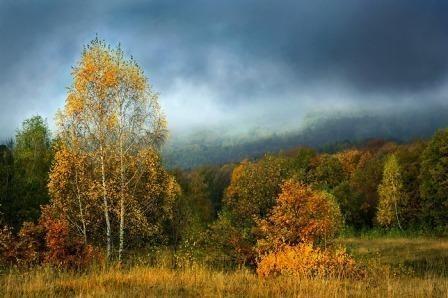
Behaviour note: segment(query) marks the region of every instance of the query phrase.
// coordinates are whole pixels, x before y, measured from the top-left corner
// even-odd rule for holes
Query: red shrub
[[[93,246],[85,244],[81,238],[76,236],[70,235],[67,221],[59,219],[49,220],[44,221],[46,230],[46,238],[45,236],[47,250],[45,256],[45,262],[54,266],[64,268],[81,269],[92,263],[95,256]]]
[[[56,219],[49,217],[45,210],[38,224],[28,223],[24,223],[19,233],[15,236],[10,228],[6,227],[0,229],[0,265],[25,267],[42,264],[47,264],[61,268],[70,269],[81,269],[86,267],[92,263],[95,257],[100,257],[94,250],[92,246],[85,244],[81,237],[71,234],[69,228],[67,220],[63,219]]]
[[[6,226],[0,229],[0,265],[11,265],[16,263],[16,249],[15,244],[16,240],[10,228]]]

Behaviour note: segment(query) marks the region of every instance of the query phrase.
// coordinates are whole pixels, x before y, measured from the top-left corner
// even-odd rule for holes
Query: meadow
[[[0,296],[5,297],[59,297],[63,296],[92,297],[137,297],[158,296],[223,297],[227,296],[242,297],[294,296],[305,297],[448,297],[448,272],[446,268],[448,261],[448,238],[401,237],[359,237],[337,239],[341,244],[345,244],[356,259],[369,265],[371,269],[367,278],[360,280],[321,279],[301,279],[285,276],[266,278],[260,278],[252,270],[244,268],[232,270],[219,270],[199,265],[192,265],[185,268],[172,268],[166,255],[153,266],[138,264],[126,267],[111,266],[94,267],[82,273],[54,270],[47,267],[35,268],[29,271],[19,271],[11,270],[2,274],[0,278]]]

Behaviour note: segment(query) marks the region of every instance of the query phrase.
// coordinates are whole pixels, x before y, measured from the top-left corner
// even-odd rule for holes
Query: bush
[[[7,267],[15,266],[22,267],[27,267],[46,264],[64,269],[80,269],[85,268],[92,263],[94,259],[101,256],[91,246],[84,243],[81,237],[69,233],[68,221],[61,219],[54,219],[47,216],[45,210],[40,220],[37,224],[26,222],[16,236],[9,227],[3,227],[0,231],[0,265]]]
[[[58,219],[56,220],[49,220],[45,221],[46,236],[45,237],[46,246],[45,259],[45,263],[56,267],[68,269],[80,269],[85,268],[93,262],[95,256],[99,256],[95,252],[92,246],[84,243],[81,237],[76,237],[72,235],[69,235],[69,231],[68,222],[64,220]]]
[[[15,238],[10,227],[5,226],[0,229],[0,265],[5,266],[7,266],[15,263],[17,261],[16,260]]]
[[[323,244],[324,246],[335,237],[342,227],[342,217],[338,206],[333,196],[323,191],[314,190],[309,186],[293,180],[288,180],[281,187],[282,190],[272,211],[267,219],[258,221],[258,229],[262,237],[257,244],[259,253],[263,254],[270,251],[275,251],[286,245],[294,246],[300,243],[304,243]]]
[[[360,279],[365,277],[366,273],[365,269],[358,265],[343,249],[329,250],[322,250],[318,248],[313,248],[313,244],[300,244],[295,246],[285,246],[281,249],[275,252],[270,253],[262,257],[258,263],[257,270],[257,274],[262,277],[282,275],[290,275],[302,278],[345,278]]]
[[[25,222],[17,235],[15,235],[10,227],[5,226],[0,231],[0,264],[4,266],[15,266],[25,267],[41,263],[43,259],[43,255],[41,253],[43,250],[44,242],[43,238],[44,232],[42,228],[34,224],[27,222]]]

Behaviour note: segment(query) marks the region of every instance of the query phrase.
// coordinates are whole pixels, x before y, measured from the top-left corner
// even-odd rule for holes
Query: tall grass
[[[176,270],[165,268],[137,267],[119,270],[111,268],[106,270],[99,270],[81,274],[57,272],[44,268],[22,273],[11,273],[2,277],[0,281],[0,295],[6,297],[56,297],[67,296],[96,297],[137,297],[160,296],[197,296],[213,297],[234,296],[249,297],[247,296],[266,297],[276,296],[281,297],[289,296],[312,297],[346,297],[350,296],[365,297],[417,297],[446,296],[448,292],[448,279],[434,277],[416,278],[411,277],[401,278],[389,275],[381,280],[364,280],[358,281],[323,279],[314,280],[283,277],[264,279],[258,277],[248,270],[238,270],[227,273],[194,266],[188,269]]]
[[[346,238],[340,240],[358,260],[375,260],[380,263],[388,266],[399,271],[403,274],[414,276],[424,276],[431,275],[441,277],[448,278],[448,238],[442,238],[424,237],[406,238],[403,237],[399,238]]]
[[[159,259],[146,263],[135,262],[127,267],[96,266],[82,273],[60,271],[49,268],[37,268],[27,271],[7,271],[0,276],[0,297],[59,297],[63,296],[94,297],[143,297],[160,296],[219,297],[229,296],[246,297],[283,297],[287,296],[302,297],[448,297],[448,276],[443,269],[447,263],[444,257],[448,250],[448,241],[441,239],[388,239],[345,239],[341,240],[350,247],[353,253],[357,258],[377,267],[368,278],[357,280],[333,279],[302,279],[285,276],[261,278],[249,269],[223,270],[193,264],[174,269],[168,253],[162,253]],[[412,262],[426,257],[426,266],[418,267]]]

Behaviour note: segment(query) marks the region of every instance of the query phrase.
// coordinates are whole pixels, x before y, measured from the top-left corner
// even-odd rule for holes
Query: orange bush
[[[81,269],[86,267],[92,263],[94,259],[100,257],[99,253],[90,245],[84,242],[83,238],[77,234],[75,234],[70,230],[68,220],[62,216],[57,216],[51,206],[44,206],[42,209],[42,214],[38,224],[45,229],[45,243],[46,249],[44,255],[44,262],[53,266],[70,269]]]
[[[63,268],[79,269],[84,268],[93,262],[94,258],[96,255],[92,246],[85,244],[81,238],[69,234],[68,222],[60,219],[54,219],[45,221],[46,234],[45,239],[47,250],[45,254],[45,263],[55,266]]]
[[[22,265],[32,265],[39,264],[43,261],[44,257],[45,245],[45,228],[38,224],[34,224],[30,222],[25,222],[19,232],[17,239],[17,246],[16,253]]]
[[[325,245],[328,241],[333,239],[342,226],[342,217],[338,206],[333,196],[325,192],[314,190],[309,186],[293,180],[288,180],[282,186],[282,190],[272,211],[267,219],[258,221],[258,230],[262,237],[257,244],[259,253],[263,254],[269,251],[275,251],[285,245],[294,245],[307,242],[314,243],[322,243]]]
[[[313,248],[313,244],[300,244],[295,246],[285,246],[278,251],[270,253],[262,257],[257,266],[257,274],[262,277],[282,275],[290,275],[302,278],[353,278],[357,279],[365,277],[366,273],[364,269],[360,266],[342,249],[332,250],[322,250],[318,248]]]

